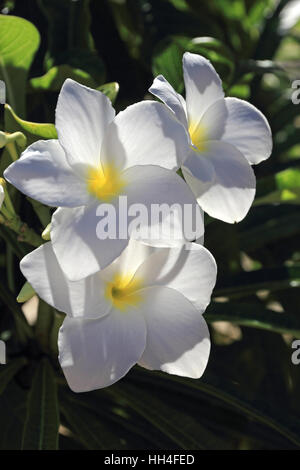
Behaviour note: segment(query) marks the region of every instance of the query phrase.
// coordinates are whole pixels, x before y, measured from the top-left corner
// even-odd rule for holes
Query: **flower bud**
[[[21,290],[16,299],[18,303],[22,303],[27,301],[31,299],[35,294],[35,292],[31,285],[27,282],[23,285],[23,286]]]
[[[46,227],[42,233],[41,238],[47,241],[49,241],[51,238],[50,237],[51,223],[49,223]]]

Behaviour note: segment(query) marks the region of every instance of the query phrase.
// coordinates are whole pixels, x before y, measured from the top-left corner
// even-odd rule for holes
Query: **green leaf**
[[[97,409],[89,407],[87,400],[78,395],[72,393],[71,391],[63,389],[60,393],[60,405],[62,412],[75,435],[87,449],[94,450],[120,449],[124,448],[117,436],[112,433],[97,413]]]
[[[2,281],[0,284],[0,297],[4,304],[12,314],[14,318],[15,323],[19,341],[23,344],[26,344],[28,339],[33,338],[33,332],[26,319],[19,305],[16,301],[14,296]]]
[[[260,198],[256,198],[252,206],[256,206],[268,204],[276,204],[283,203],[300,205],[300,188],[294,188],[292,189],[282,189],[272,192],[266,196]]]
[[[297,215],[297,211],[286,214],[268,219],[267,216],[265,221],[261,223],[257,223],[246,230],[242,230],[239,235],[240,239],[240,249],[247,251],[251,251],[261,247],[265,247],[267,244],[276,242],[285,238],[296,236],[300,233],[300,219]]]
[[[116,82],[111,82],[100,86],[100,87],[96,88],[103,93],[111,100],[111,101],[113,105],[115,101],[119,91],[119,84]]]
[[[152,63],[152,71],[154,76],[161,74],[170,82],[177,92],[182,93],[184,88],[182,65],[182,59],[183,55],[186,51],[202,55],[212,62],[217,71],[220,75],[222,80],[230,81],[234,70],[234,60],[230,51],[221,41],[211,37],[202,37],[190,38],[182,36],[172,36],[161,41],[155,48]]]
[[[116,400],[120,399],[139,414],[151,424],[170,439],[178,447],[185,450],[194,449],[194,450],[201,449],[211,448],[212,444],[218,445],[222,445],[216,436],[213,437],[208,429],[203,427],[198,421],[183,411],[175,408],[164,401],[162,401],[155,395],[154,390],[148,391],[144,389],[143,390],[123,382],[120,384],[116,384],[108,389],[107,393],[113,396]]]
[[[196,37],[191,40],[188,45],[190,52],[197,53],[201,49],[208,51],[213,51],[217,54],[218,58],[217,60],[222,60],[233,61],[233,57],[231,52],[225,44],[220,40],[213,37],[205,36]]]
[[[92,77],[97,84],[103,83],[105,76],[105,66],[102,60],[97,53],[90,30],[91,17],[90,12],[90,0],[77,0],[76,2],[67,0],[38,0],[38,4],[47,18],[48,24],[48,49],[46,57],[46,65],[48,70],[55,66],[68,64],[70,67],[84,71]]]
[[[7,364],[3,365],[0,366],[0,395],[3,393],[7,386],[16,374],[27,362],[25,358],[21,357],[12,361]]]
[[[212,37],[196,37],[189,42],[186,49],[190,52],[202,55],[213,63],[213,64],[220,76],[223,81],[226,79],[227,83],[231,80],[234,70],[234,58],[231,52],[224,44],[224,43],[217,39]]]
[[[274,175],[258,180],[257,191],[257,196],[254,202],[255,206],[266,204],[283,203],[296,204],[300,204],[300,168],[289,168],[280,172],[279,172]]]
[[[31,299],[35,294],[35,292],[31,285],[30,286],[29,282],[25,282],[25,283],[21,289],[17,297],[17,301],[18,303],[22,303],[27,301]]]
[[[139,59],[141,54],[141,48],[143,41],[142,30],[143,32],[143,21],[139,6],[136,2],[124,1],[120,2],[110,1],[110,7],[114,18],[114,22],[121,38],[126,45],[130,55],[135,59]]]
[[[26,420],[24,426],[22,448],[24,450],[58,450],[58,439],[59,417],[56,384],[52,368],[47,359],[43,359],[39,364],[33,379],[32,386],[28,397],[27,412]]]
[[[35,326],[35,335],[40,346],[42,350],[46,353],[50,352],[50,340],[51,332],[53,327],[54,319],[54,309],[49,305],[41,299],[39,299],[38,315],[37,320]]]
[[[294,430],[295,426],[299,428],[299,421],[291,416],[286,416],[284,422],[276,416],[274,412],[267,413],[256,406],[240,397],[236,391],[231,389],[215,376],[210,375],[208,380],[192,380],[183,378],[173,375],[163,375],[162,373],[151,371],[151,374],[140,369],[136,368],[134,372],[138,381],[143,381],[151,389],[155,386],[159,388],[166,388],[174,394],[185,394],[185,401],[192,397],[199,399],[199,393],[207,397],[211,398],[231,408],[250,419],[274,430],[294,444],[300,447],[300,437]]]
[[[62,325],[64,318],[64,314],[54,311],[54,315],[52,327],[50,332],[49,341],[49,348],[52,355],[55,360],[57,357],[59,352],[58,349],[58,336],[59,330]]]
[[[96,82],[86,71],[74,68],[67,64],[62,64],[64,65],[55,66],[50,69],[47,73],[40,77],[35,77],[30,80],[30,86],[33,91],[59,91],[67,78],[70,78],[84,85],[92,88],[96,88]]]
[[[8,101],[18,114],[24,116],[25,110],[25,95],[27,75],[36,51],[39,47],[40,39],[39,33],[33,24],[26,20],[18,17],[5,15],[0,15],[0,79],[4,80],[6,84],[7,94]]]
[[[225,303],[212,302],[207,309],[204,315],[205,318],[209,323],[217,321],[226,321],[243,326],[271,331],[283,334],[287,333],[292,335],[297,338],[300,338],[300,321],[297,315],[293,315],[285,313],[278,313],[265,308],[259,304],[255,303],[249,303],[223,302]]]
[[[42,139],[57,139],[57,133],[54,124],[46,123],[38,123],[26,121],[20,118],[9,105],[5,104],[5,113],[11,118],[11,122],[15,122],[16,125],[18,125],[18,130],[22,131],[30,137],[31,139],[30,143],[35,140]]]
[[[178,93],[182,93],[184,88],[182,66],[182,57],[189,43],[190,39],[186,37],[171,37],[163,40],[156,46],[152,60],[152,70],[154,77],[161,74],[166,78]]]
[[[236,298],[246,296],[258,292],[256,291],[266,289],[272,291],[280,290],[289,287],[300,287],[300,266],[295,265],[291,267],[281,267],[261,269],[249,272],[242,272],[235,275],[229,275],[220,279],[217,286],[214,291],[214,296],[234,297]]]
[[[279,62],[275,62],[270,60],[248,60],[246,61],[241,61],[240,66],[241,72],[244,74],[251,72],[262,75],[266,73],[279,72],[284,72],[284,70],[282,66]]]
[[[15,254],[19,259],[23,258],[28,252],[28,250],[24,247],[26,246],[18,242],[16,233],[12,231],[6,227],[2,225],[0,225],[0,236],[11,248]]]
[[[14,380],[9,383],[4,392],[0,397],[0,407],[1,411],[0,416],[0,426],[1,430],[0,437],[0,449],[5,451],[10,450],[21,450],[22,435],[26,413],[26,409],[27,391],[23,389]]]

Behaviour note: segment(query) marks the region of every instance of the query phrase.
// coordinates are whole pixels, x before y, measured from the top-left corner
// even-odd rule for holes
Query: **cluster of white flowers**
[[[255,177],[251,166],[269,157],[272,145],[271,132],[266,119],[256,108],[242,100],[224,97],[221,80],[209,61],[198,55],[185,53],[183,60],[186,102],[161,75],[155,79],[150,91],[164,103],[145,101],[130,106],[116,116],[109,99],[99,91],[90,89],[69,79],[63,85],[56,108],[56,125],[58,140],[39,141],[28,147],[19,159],[6,169],[4,175],[7,180],[25,194],[49,206],[57,207],[51,222],[51,240],[27,255],[21,262],[21,271],[41,298],[66,315],[58,337],[59,360],[69,385],[76,393],[108,386],[123,377],[135,363],[149,369],[154,369],[197,379],[203,374],[209,358],[210,346],[209,332],[203,316],[215,284],[217,268],[214,258],[202,244],[183,239],[172,247],[165,241],[158,245],[151,242],[125,238],[99,239],[96,233],[98,205],[109,203],[117,209],[120,196],[126,196],[130,204],[140,203],[149,208],[153,204],[199,205],[209,215],[230,223],[241,221],[248,211],[255,195]],[[183,180],[176,172],[180,167],[184,176]]]

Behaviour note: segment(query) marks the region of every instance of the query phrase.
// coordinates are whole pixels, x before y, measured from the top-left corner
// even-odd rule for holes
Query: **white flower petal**
[[[109,124],[115,116],[115,112],[109,99],[101,92],[87,87],[76,82],[71,79],[66,79],[59,95],[56,110],[56,126],[60,143],[66,152],[67,157],[70,164],[74,165],[82,163],[99,166],[101,145],[104,135]]]
[[[233,146],[224,142],[212,141],[207,142],[208,149],[205,153],[199,154],[195,151],[191,152],[182,169],[186,180],[197,198],[199,205],[211,216],[230,223],[238,222],[243,219],[249,210],[253,201],[255,194],[256,179],[253,171],[250,165],[244,156]]]
[[[128,276],[129,275],[134,275],[138,269],[142,264],[151,254],[158,249],[150,245],[137,240],[130,238],[127,246],[118,258],[111,264],[101,271],[100,275],[104,279],[109,280],[113,279],[115,274]]]
[[[124,313],[113,311],[108,315],[100,319],[93,320],[75,319],[66,317],[60,330],[58,339],[59,353],[59,361],[69,385],[74,392],[85,392],[109,386],[122,378],[139,359],[144,351],[146,339],[146,328],[143,316],[137,310]]]
[[[168,248],[163,249],[157,248],[152,255],[147,258],[136,272],[136,277],[141,280],[146,287],[161,286],[172,288],[184,295],[188,300],[194,304],[199,312],[203,313],[210,302],[211,294],[216,282],[217,267],[214,258],[208,250],[199,244],[194,243],[185,245],[181,247],[168,249]]]
[[[27,255],[22,260],[20,264],[20,268],[23,274],[39,296],[46,302],[55,308],[73,317],[97,318],[107,314],[111,307],[111,303],[104,298],[105,286],[99,274],[99,273],[88,277],[81,281],[73,282],[68,281],[58,263],[50,241]]]
[[[178,120],[187,128],[186,106],[184,98],[176,92],[169,82],[161,75],[159,75],[154,79],[153,83],[148,91],[158,98],[172,111],[173,111]]]
[[[146,302],[141,306],[142,312],[146,320],[147,332],[146,348],[138,364],[149,369],[161,370],[168,373],[186,377],[197,378],[201,377],[206,367],[208,361],[210,350],[210,341],[208,328],[204,318],[188,300],[181,294],[175,290],[164,287],[154,287],[142,291],[147,298]]]
[[[65,152],[57,140],[51,140],[43,141],[41,140],[34,143],[25,150],[19,160],[13,163],[5,170],[4,174],[5,178],[19,190],[28,196],[50,206],[57,206],[74,207],[87,204],[90,198],[83,180],[76,174],[67,162]]]
[[[198,123],[200,119],[208,107],[217,100],[224,97],[221,80],[210,61],[199,55],[186,52],[183,57],[183,66],[186,95],[186,105],[189,124],[194,123]]]
[[[128,239],[101,239],[97,237],[97,225],[101,218],[95,214],[100,203],[95,203],[90,206],[71,209],[60,208],[53,214],[51,228],[51,238],[55,254],[62,269],[69,280],[76,281],[93,274],[104,268],[119,256],[128,243]],[[118,234],[118,224],[116,230]]]
[[[126,192],[128,199],[128,207],[137,203],[142,204],[147,211],[149,224],[141,224],[141,227],[149,227],[150,231],[146,237],[139,237],[131,233],[131,236],[158,246],[170,246],[177,245],[179,241],[188,240],[193,240],[204,233],[204,228],[203,215],[197,206],[196,200],[192,192],[183,180],[176,173],[157,166],[136,166],[124,171],[124,177],[129,182]],[[157,218],[156,224],[154,214],[160,205],[163,214],[165,207],[166,211],[161,220]],[[193,223],[196,219],[197,214],[197,220],[196,233],[188,234],[188,229],[194,229]],[[190,218],[188,211],[190,208]]]
[[[248,102],[235,98],[227,98],[216,101],[203,115],[200,125],[205,129],[211,140],[221,140],[235,146],[247,159],[252,164],[257,164],[266,159],[270,156],[272,149],[272,135],[270,127],[266,118],[260,111]]]
[[[150,101],[145,101],[130,106],[124,111],[120,112],[109,126],[101,150],[101,162],[105,164],[115,164],[115,166],[125,169],[137,165],[158,165],[170,169],[177,169],[187,154],[189,147],[189,137],[187,132],[168,108],[161,103]]]

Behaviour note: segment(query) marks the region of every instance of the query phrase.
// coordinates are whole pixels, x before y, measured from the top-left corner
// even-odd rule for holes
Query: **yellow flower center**
[[[141,279],[132,278],[134,277],[129,274],[125,275],[115,274],[113,280],[107,283],[105,291],[106,298],[110,300],[113,303],[114,307],[122,311],[124,311],[130,307],[138,305],[142,300],[142,296],[139,291],[142,287],[142,283]]]
[[[86,180],[88,192],[95,197],[106,202],[111,200],[115,197],[119,195],[126,185],[125,181],[120,171],[113,165],[108,165],[104,166],[99,166],[99,168],[91,168],[88,172]]]
[[[205,128],[198,123],[192,122],[189,125],[189,132],[193,145],[198,149],[196,150],[205,151],[207,148],[206,133]]]

